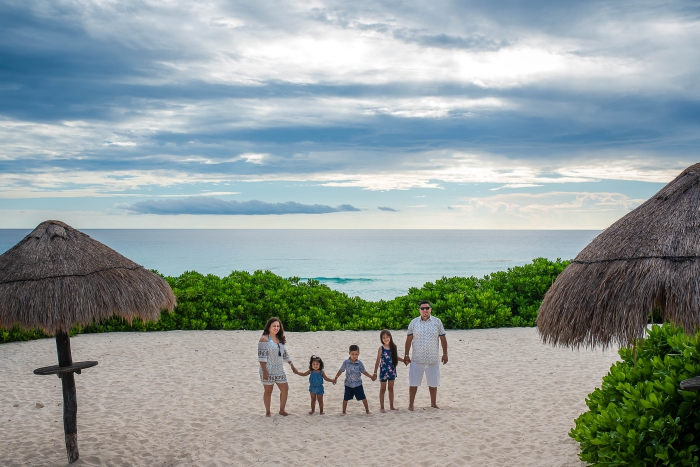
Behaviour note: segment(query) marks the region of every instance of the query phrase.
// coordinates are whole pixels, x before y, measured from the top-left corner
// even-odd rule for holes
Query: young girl
[[[380,340],[383,345],[379,347],[374,372],[376,378],[378,366],[380,368],[380,372],[379,376],[381,384],[379,396],[380,400],[380,412],[385,413],[384,404],[384,395],[388,384],[390,410],[398,410],[394,408],[394,397],[393,388],[396,377],[396,366],[399,361],[404,362],[403,358],[398,357],[397,347],[393,341],[390,331],[385,329],[380,332]]]
[[[333,379],[328,378],[323,370],[324,366],[322,359],[318,356],[312,355],[309,364],[309,370],[302,373],[303,372],[294,371],[300,376],[305,376],[309,375],[309,390],[311,398],[311,408],[310,415],[314,414],[317,400],[319,405],[319,412],[322,416],[324,414],[323,407],[323,397],[324,393],[323,380],[336,384]]]

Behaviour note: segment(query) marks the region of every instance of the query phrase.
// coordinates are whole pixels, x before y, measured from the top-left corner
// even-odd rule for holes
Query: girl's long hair
[[[276,336],[281,344],[286,344],[286,339],[284,335],[284,329],[282,323],[279,319],[280,318],[272,317],[268,319],[268,320],[264,328],[263,333],[264,336],[269,336],[270,330],[270,326],[275,322],[279,322],[280,328]]]
[[[319,371],[323,371],[324,367],[324,364],[320,356],[312,355],[309,362],[309,370],[313,371],[313,367],[312,366],[314,362],[318,362],[319,364]]]
[[[389,348],[390,346],[391,357],[393,366],[396,367],[398,363],[398,353],[396,344],[394,343],[392,335],[390,331],[385,329],[380,332],[380,341],[383,346],[383,336],[388,335],[390,339]]]

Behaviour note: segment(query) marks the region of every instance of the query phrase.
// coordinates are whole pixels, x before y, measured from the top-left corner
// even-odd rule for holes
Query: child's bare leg
[[[384,403],[384,399],[387,383],[385,382],[381,382],[380,387],[379,397],[380,403],[380,412],[385,413]],[[390,402],[391,400],[391,391],[390,393]]]
[[[323,395],[317,395],[317,397],[319,408],[319,414],[323,415],[324,414],[323,403]]]
[[[346,415],[347,402],[349,401],[345,400],[343,402],[342,411],[342,415]]]
[[[390,407],[390,410],[397,410],[394,406],[394,393],[393,389],[394,385],[394,381],[393,380],[389,380],[387,384],[388,384],[388,395]]]
[[[367,400],[366,398],[362,401],[363,403],[367,414],[371,414],[370,413]]]
[[[317,396],[316,394],[310,392],[311,402],[311,410],[309,413],[310,415],[314,413],[316,404]]]

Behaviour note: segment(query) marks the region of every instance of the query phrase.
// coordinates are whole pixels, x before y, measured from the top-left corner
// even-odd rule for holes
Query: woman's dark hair
[[[284,329],[282,324],[278,317],[272,317],[268,319],[268,320],[264,328],[263,333],[264,336],[269,336],[270,326],[275,322],[279,322],[280,329],[276,336],[281,344],[286,344],[286,339],[284,335]]]
[[[390,341],[389,346],[390,348],[392,363],[395,368],[398,363],[398,353],[396,344],[394,343],[392,335],[390,331],[385,329],[380,332],[380,341],[383,346],[383,336],[388,334]]]
[[[314,362],[318,362],[320,367],[319,366],[319,371],[322,371],[324,368],[324,364],[320,356],[312,355],[309,362],[309,370],[313,371],[313,370],[312,366]]]

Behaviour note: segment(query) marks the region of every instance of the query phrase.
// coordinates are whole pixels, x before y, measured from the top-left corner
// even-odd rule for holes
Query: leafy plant
[[[428,299],[432,302],[435,315],[442,319],[447,329],[465,329],[520,326],[534,326],[539,306],[544,295],[558,274],[568,265],[568,261],[537,258],[532,263],[493,273],[480,279],[475,277],[446,277],[425,284],[420,288],[410,288],[407,295],[390,300],[368,301],[334,290],[314,279],[303,281],[298,277],[283,278],[268,271],[234,271],[224,278],[188,271],[177,277],[164,277],[177,297],[178,305],[173,313],[163,312],[159,320],[152,322],[134,321],[130,323],[117,317],[73,329],[72,333],[220,329],[262,329],[269,316],[279,316],[287,330],[295,331],[403,329],[417,315],[417,302]],[[44,337],[42,332],[13,330],[0,333],[0,343]]]
[[[637,357],[635,366],[633,349],[623,348],[619,351],[622,361],[615,363],[603,379],[601,387],[589,395],[586,401],[589,410],[575,420],[575,426],[569,435],[581,444],[581,460],[597,466],[697,466],[700,425],[700,396],[696,391],[680,391],[680,382],[685,379],[700,375],[700,336],[687,336],[681,329],[669,324],[652,327],[646,339],[638,341],[636,347]]]

